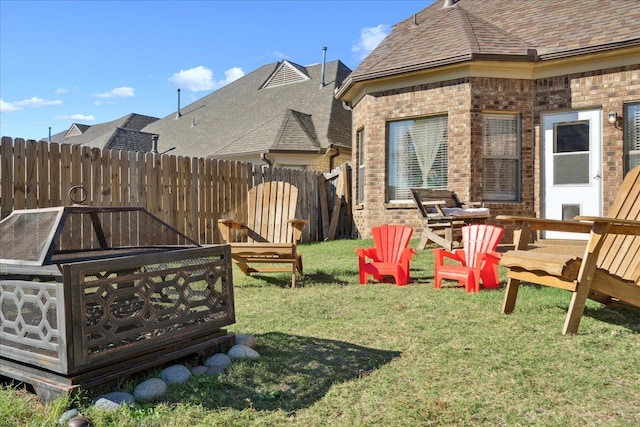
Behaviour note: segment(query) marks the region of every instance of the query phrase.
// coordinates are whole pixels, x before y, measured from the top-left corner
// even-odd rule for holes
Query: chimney
[[[327,47],[324,47],[322,48],[323,52],[323,58],[321,74],[321,81],[320,88],[322,89],[325,85],[325,69],[326,55]]]
[[[177,89],[178,107],[175,119],[177,120],[178,119],[181,117],[180,104],[180,88]]]

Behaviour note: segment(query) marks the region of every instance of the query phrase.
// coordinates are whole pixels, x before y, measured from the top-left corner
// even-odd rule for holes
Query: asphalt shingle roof
[[[186,156],[228,158],[249,153],[262,153],[281,150],[288,151],[318,152],[332,145],[351,148],[351,112],[343,108],[342,103],[334,98],[334,89],[344,80],[351,70],[339,60],[325,63],[325,85],[321,88],[322,64],[303,66],[287,62],[291,66],[307,75],[310,79],[261,89],[282,63],[272,63],[263,66],[235,81],[180,109],[181,116],[177,120],[175,112],[145,127],[143,131],[159,135],[159,152],[175,147],[173,153]]]
[[[74,144],[98,148],[117,149],[131,151],[150,151],[152,143],[152,134],[140,131],[142,128],[153,122],[159,118],[132,113],[112,121],[94,125],[78,124],[74,124],[69,128],[83,132],[72,136],[66,136],[69,130],[52,135],[51,141],[53,142]]]
[[[449,7],[443,7],[446,0],[438,0],[431,5],[395,25],[392,31],[383,41],[351,74],[339,91],[340,95],[354,82],[395,75],[484,57],[494,59],[539,61],[632,45],[640,45],[640,0],[569,0],[565,1],[545,0],[459,0]]]

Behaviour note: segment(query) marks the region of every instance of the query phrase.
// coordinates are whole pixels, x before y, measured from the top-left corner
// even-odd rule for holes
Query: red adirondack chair
[[[361,248],[355,249],[359,259],[359,264],[360,284],[366,284],[369,275],[372,275],[376,281],[382,281],[385,276],[393,276],[397,285],[402,286],[408,283],[410,276],[410,263],[412,256],[417,252],[412,248],[408,248],[409,241],[413,232],[413,228],[400,225],[382,225],[372,228],[372,235],[375,247],[373,248]],[[367,263],[367,259],[372,260]]]
[[[434,288],[441,288],[442,279],[456,280],[465,287],[467,292],[479,292],[481,281],[484,288],[494,289],[499,287],[499,282],[497,266],[501,256],[496,250],[504,232],[503,228],[498,226],[482,224],[475,224],[462,227],[462,240],[464,248],[451,251],[441,248],[434,249],[435,265],[435,279]],[[445,258],[459,262],[459,264],[445,264]]]

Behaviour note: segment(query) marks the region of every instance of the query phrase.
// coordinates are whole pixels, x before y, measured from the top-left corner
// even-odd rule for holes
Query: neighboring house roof
[[[133,151],[151,151],[152,145],[152,134],[140,130],[149,124],[157,120],[159,118],[132,113],[112,121],[94,125],[76,124],[72,124],[68,130],[51,136],[51,142],[66,143],[99,148],[103,148]]]
[[[334,90],[352,71],[339,60],[325,63],[324,85],[322,85],[322,64],[302,66],[286,61],[265,65],[185,107],[174,113],[145,127],[143,131],[159,135],[159,152],[175,148],[174,154],[197,157],[236,158],[241,156],[280,152],[322,153],[333,145],[351,149],[351,113],[334,96]]]
[[[499,60],[536,62],[580,55],[630,46],[640,46],[640,8],[636,2],[624,2],[617,0],[572,0],[568,1],[540,0],[517,1],[509,0],[437,0],[433,4],[394,26],[393,30],[361,64],[351,74],[337,92],[339,98],[352,88],[356,82],[392,76],[474,60]]]

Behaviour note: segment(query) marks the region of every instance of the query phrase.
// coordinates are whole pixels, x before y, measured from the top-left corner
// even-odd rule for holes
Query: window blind
[[[627,161],[626,162],[626,172],[627,172],[637,166],[640,166],[640,104],[630,104],[626,106],[625,118],[626,116],[625,138],[626,142],[625,144]]]
[[[406,201],[412,199],[410,188],[415,187],[424,187],[436,189],[447,189],[448,183],[447,177],[448,165],[448,119],[446,115],[426,118],[392,122],[388,123],[387,175],[387,201]]]
[[[484,200],[509,201],[517,200],[519,189],[519,150],[520,142],[519,119],[518,115],[486,114],[483,117],[483,176],[482,187]]]

